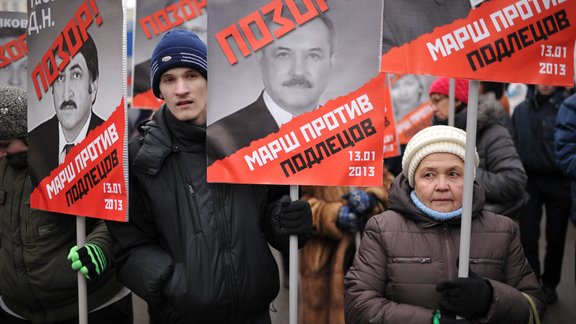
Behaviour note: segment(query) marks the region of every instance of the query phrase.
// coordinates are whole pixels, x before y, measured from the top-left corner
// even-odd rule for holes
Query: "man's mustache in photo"
[[[67,100],[61,103],[60,108],[60,110],[69,109],[76,109],[77,107],[76,103],[73,100],[69,99],[71,100]]]
[[[312,88],[313,86],[311,82],[304,76],[292,76],[289,80],[285,81],[282,85],[288,87],[301,87]]]

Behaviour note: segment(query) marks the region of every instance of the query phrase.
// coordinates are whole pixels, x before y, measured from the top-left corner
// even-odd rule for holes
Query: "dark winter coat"
[[[9,157],[0,159],[0,294],[9,309],[34,323],[60,322],[78,317],[78,303],[77,272],[72,270],[67,257],[70,250],[76,243],[76,220],[74,216],[48,212],[30,208],[31,181],[25,159],[20,161],[20,165],[8,163]],[[107,262],[109,266],[106,272],[87,283],[88,293],[88,311],[105,304],[124,288],[115,278],[111,263]],[[112,255],[112,240],[103,221],[95,219],[86,219],[86,242],[98,244],[108,257]]]
[[[565,100],[560,107],[556,118],[554,131],[556,160],[560,169],[574,180],[576,180],[576,93]]]
[[[428,217],[414,205],[409,195],[412,190],[403,174],[397,176],[390,192],[390,210],[373,217],[368,221],[360,248],[356,255],[353,265],[345,277],[346,297],[346,320],[351,323],[432,323],[433,311],[439,307],[439,295],[434,288],[439,282],[458,278],[457,268],[460,242],[460,219],[444,222],[438,222]],[[522,292],[532,296],[541,315],[545,309],[544,297],[537,279],[524,255],[516,224],[508,218],[483,210],[484,197],[481,189],[476,182],[473,195],[470,256],[470,270],[479,276],[488,279],[493,289],[493,300],[485,317],[477,320],[483,323],[528,323],[530,307]]]
[[[481,96],[478,102],[476,148],[480,159],[480,163],[476,171],[476,179],[485,191],[485,202],[484,209],[500,214],[516,218],[516,211],[529,199],[525,189],[527,181],[527,176],[508,129],[502,124],[507,119],[502,115],[507,113],[493,95],[493,94]],[[455,126],[466,131],[467,108],[463,108],[455,114]]]
[[[550,96],[542,96],[536,91],[531,91],[527,96],[526,100],[519,104],[514,110],[512,117],[512,124],[514,131],[514,141],[527,175],[551,176],[562,177],[562,173],[556,162],[554,138],[554,127],[559,107],[565,97],[563,88],[559,88]]]
[[[576,93],[565,100],[561,105],[558,112],[555,124],[554,134],[555,142],[555,153],[559,168],[572,179],[571,188],[572,203],[571,218],[576,224]]]
[[[268,245],[267,238],[278,238],[267,225],[267,211],[270,187],[264,186],[206,183],[206,128],[178,121],[164,105],[149,122],[140,127],[140,134],[130,141],[130,178],[129,223],[107,223],[115,238],[120,281],[147,302],[153,316],[167,323],[249,323],[266,312],[279,291],[279,275],[277,265]],[[271,240],[273,245],[280,241]]]

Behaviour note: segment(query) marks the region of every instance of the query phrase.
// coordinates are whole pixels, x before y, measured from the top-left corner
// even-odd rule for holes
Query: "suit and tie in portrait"
[[[37,186],[46,177],[63,162],[65,156],[71,147],[81,142],[91,130],[102,124],[105,121],[93,112],[93,105],[97,96],[99,72],[98,65],[98,55],[96,46],[91,36],[87,38],[77,53],[55,79],[51,89],[55,112],[55,115],[29,132],[29,162],[32,166],[30,174],[33,188]],[[64,47],[65,52],[69,52],[68,48]]]

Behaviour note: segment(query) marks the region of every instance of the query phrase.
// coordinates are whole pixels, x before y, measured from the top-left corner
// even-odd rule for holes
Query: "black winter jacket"
[[[76,243],[76,220],[74,216],[44,211],[30,208],[31,182],[25,156],[19,159],[14,156],[0,159],[0,295],[9,309],[33,323],[61,322],[78,316],[78,303],[77,272],[72,269],[67,258],[69,251]],[[123,289],[114,274],[113,264],[108,261],[108,268],[99,276],[87,282],[88,311],[92,311],[106,303]],[[108,260],[112,255],[112,240],[103,220],[87,218],[86,223],[86,242],[96,244],[102,248]]]
[[[526,173],[529,175],[563,176],[556,162],[554,147],[554,126],[559,107],[565,97],[564,88],[559,88],[550,96],[543,96],[536,91],[529,92],[525,101],[519,104],[514,110],[512,117],[512,121],[514,132],[514,140],[516,147],[524,166]]]
[[[480,162],[476,172],[476,179],[485,191],[486,200],[484,208],[489,211],[515,218],[519,208],[528,200],[528,195],[525,189],[527,181],[527,176],[511,136],[505,124],[509,118],[504,109],[492,94],[480,95],[477,112],[477,128],[476,147]],[[455,114],[455,126],[466,131],[467,113],[468,108],[464,107]]]
[[[116,241],[115,249],[120,281],[147,302],[153,316],[167,323],[249,323],[269,310],[269,305],[279,292],[279,277],[277,265],[268,245],[267,237],[278,238],[267,225],[266,211],[268,207],[271,188],[264,186],[206,183],[206,128],[178,121],[164,105],[150,121],[140,126],[140,134],[132,139],[129,146],[130,160],[129,223],[107,222],[108,226]],[[280,239],[287,242],[288,237]]]

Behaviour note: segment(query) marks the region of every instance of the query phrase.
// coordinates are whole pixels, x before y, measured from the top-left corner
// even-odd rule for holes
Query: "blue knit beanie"
[[[153,92],[156,97],[160,98],[160,92],[159,88],[160,78],[167,70],[178,67],[189,67],[194,69],[203,75],[207,80],[207,49],[204,43],[195,33],[181,29],[175,29],[164,34],[160,41],[156,46],[151,57],[150,78]]]

